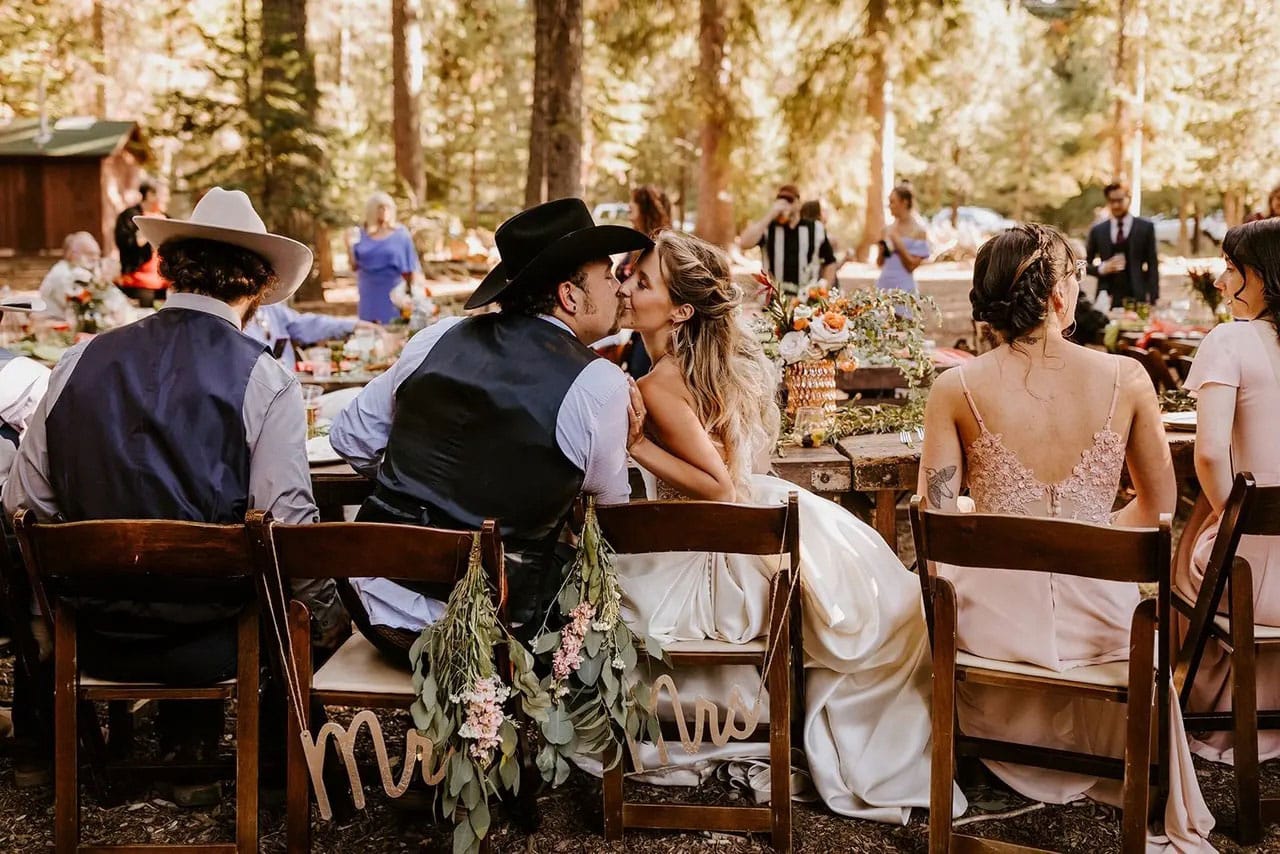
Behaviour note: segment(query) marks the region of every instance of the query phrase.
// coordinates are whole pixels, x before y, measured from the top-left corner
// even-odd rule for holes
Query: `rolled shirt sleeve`
[[[255,366],[245,393],[243,416],[250,455],[249,507],[270,512],[275,520],[289,524],[309,524],[319,520],[312,492],[309,465],[306,454],[306,421],[300,387],[296,379],[265,352]],[[311,612],[313,640],[321,646],[333,647],[345,631],[348,619],[339,599],[333,579],[292,579],[292,595],[306,604]]]
[[[601,504],[622,503],[628,501],[630,496],[627,449],[629,390],[625,375],[615,364],[599,359],[589,364],[578,376],[562,403],[557,419],[557,443],[568,459],[584,472],[583,493],[597,496]]]
[[[334,420],[330,430],[330,442],[334,450],[358,472],[369,478],[375,477],[387,444],[394,415],[395,393],[401,383],[416,372],[436,342],[463,318],[447,318],[417,333],[406,345],[400,357],[392,367],[369,383],[360,393]]]
[[[343,318],[314,313],[301,313],[291,310],[286,329],[289,338],[307,345],[329,339],[344,338],[352,334],[358,321],[354,318]]]

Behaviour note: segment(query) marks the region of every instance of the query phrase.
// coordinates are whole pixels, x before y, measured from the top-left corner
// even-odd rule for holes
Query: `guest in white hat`
[[[161,272],[174,289],[161,311],[70,348],[54,369],[45,398],[32,417],[2,499],[7,513],[30,508],[40,521],[124,518],[236,523],[253,507],[289,524],[317,520],[305,450],[305,418],[299,384],[259,343],[240,331],[257,306],[285,301],[309,274],[312,250],[292,239],[268,233],[245,193],[214,188],[199,202],[188,221],[135,216],[140,233],[159,250]],[[176,585],[166,590],[152,579],[109,600],[88,598],[79,606],[96,617],[80,647],[80,664],[87,673],[107,679],[212,684],[236,673],[236,619],[243,602],[196,599]],[[214,751],[221,728],[221,703],[160,708],[158,727],[164,751],[185,758]],[[320,640],[334,642],[346,619],[330,583],[309,582],[293,592],[309,602]],[[217,795],[208,786],[175,786],[174,799],[195,805]]]

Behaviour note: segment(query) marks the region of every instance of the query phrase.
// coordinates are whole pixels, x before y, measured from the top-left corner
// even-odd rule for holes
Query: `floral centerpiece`
[[[450,593],[443,618],[427,627],[409,651],[414,670],[413,683],[417,698],[410,709],[416,727],[432,744],[432,756],[423,758],[428,767],[442,767],[444,776],[438,794],[443,814],[455,820],[453,850],[457,853],[478,850],[490,827],[489,797],[503,791],[518,792],[519,783],[518,734],[512,706],[518,696],[523,712],[533,720],[545,719],[550,701],[533,671],[534,657],[500,624],[480,557],[480,541],[478,533],[472,545],[468,570]],[[495,649],[504,644],[507,650],[512,674],[509,679],[495,664]]]
[[[74,323],[74,331],[91,334],[103,331],[114,326],[109,308],[107,304],[108,295],[115,286],[100,263],[91,268],[77,267],[74,273],[75,289],[67,292],[67,305],[72,316],[67,318]]]
[[[1207,307],[1216,320],[1220,322],[1226,319],[1226,310],[1222,302],[1222,294],[1215,286],[1217,275],[1210,267],[1187,267],[1187,277],[1191,290]]]
[[[754,321],[754,329],[766,353],[783,367],[787,418],[793,420],[799,408],[818,407],[826,413],[827,424],[804,434],[810,444],[820,444],[856,432],[879,432],[901,429],[899,414],[916,415],[916,407],[858,407],[856,412],[837,411],[836,375],[868,366],[894,367],[901,371],[911,392],[927,387],[933,378],[933,363],[925,347],[923,316],[937,309],[930,299],[899,290],[858,289],[843,291],[819,283],[803,288],[798,296],[786,296],[776,290],[767,278],[760,276],[765,298],[765,312]],[[801,443],[804,436],[783,436]],[[784,434],[792,425],[784,424]]]
[[[541,686],[552,698],[552,706],[540,725],[544,743],[535,759],[544,779],[558,786],[568,777],[572,755],[599,755],[606,769],[622,759],[622,741],[638,739],[643,728],[655,741],[658,736],[656,718],[648,714],[650,693],[646,685],[633,677],[638,661],[638,649],[642,647],[655,657],[662,655],[656,642],[643,644],[621,618],[621,588],[613,563],[614,554],[602,535],[596,515],[594,499],[589,496],[577,555],[569,569],[556,600],[534,644],[534,652],[550,669]],[[558,630],[549,630],[546,625],[553,620],[564,625]]]

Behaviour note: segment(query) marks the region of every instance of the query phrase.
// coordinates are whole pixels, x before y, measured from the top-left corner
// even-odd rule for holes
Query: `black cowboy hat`
[[[544,203],[520,212],[500,225],[495,233],[495,241],[502,261],[489,272],[465,305],[466,309],[478,308],[492,302],[504,293],[533,284],[547,285],[566,280],[584,263],[618,253],[651,248],[654,242],[640,232],[625,226],[595,224],[584,202],[576,198],[566,198]]]

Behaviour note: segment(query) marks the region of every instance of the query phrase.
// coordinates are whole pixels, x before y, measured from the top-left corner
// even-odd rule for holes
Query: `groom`
[[[511,621],[528,624],[550,602],[562,581],[556,543],[573,501],[581,493],[597,495],[603,504],[628,500],[627,448],[640,434],[644,406],[620,369],[597,356],[587,345],[618,331],[619,299],[609,255],[652,247],[650,239],[628,227],[595,225],[583,201],[571,198],[548,202],[519,213],[499,226],[494,238],[502,259],[464,306],[473,310],[497,301],[501,312],[443,320],[413,336],[393,368],[370,383],[333,423],[329,439],[338,454],[377,483],[357,520],[476,530],[486,517],[498,519],[505,547]],[[403,659],[408,640],[443,613],[443,604],[383,578],[352,579],[359,600],[352,615],[369,639],[385,651]]]

